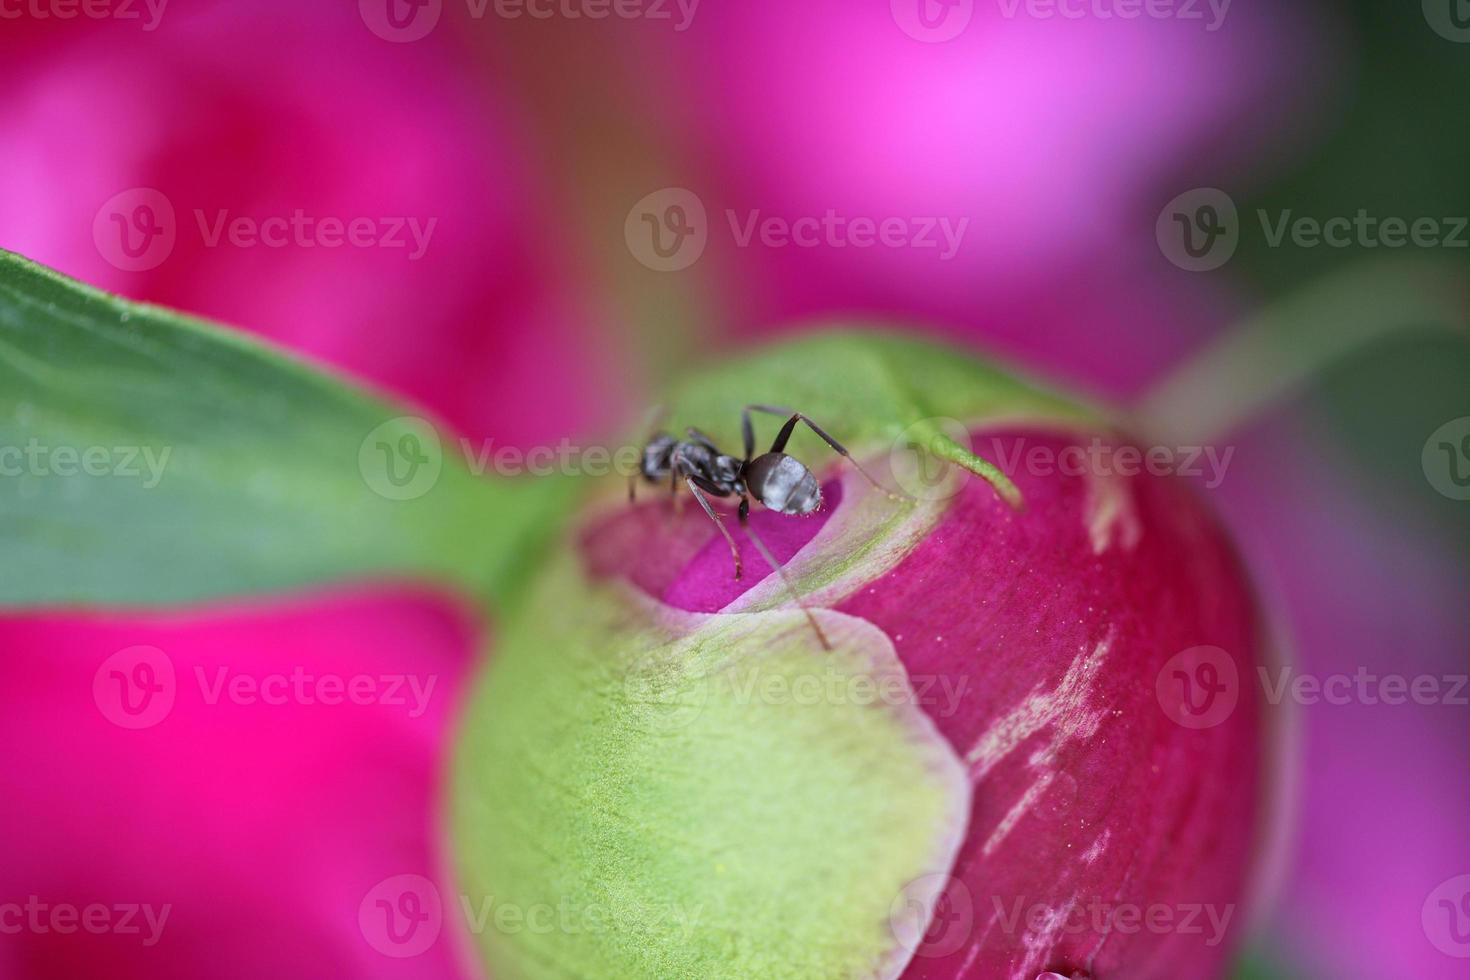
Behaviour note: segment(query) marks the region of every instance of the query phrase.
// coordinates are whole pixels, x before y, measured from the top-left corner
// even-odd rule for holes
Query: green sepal
[[[706,617],[663,609],[615,584],[588,582],[564,554],[508,624],[472,700],[454,771],[453,821],[469,926],[497,978],[796,977],[894,976],[910,954],[900,940],[916,891],[942,880],[959,846],[970,803],[965,767],[920,708],[888,637],[864,621],[823,610],[815,612],[833,649],[824,651],[804,614],[791,609]]]

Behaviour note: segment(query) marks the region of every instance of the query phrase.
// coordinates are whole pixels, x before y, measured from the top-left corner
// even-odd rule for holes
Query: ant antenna
[[[883,493],[892,501],[912,500],[912,497],[896,493],[881,483],[863,467],[850,454],[842,453],[848,462],[877,490]]]
[[[776,406],[752,404],[746,406],[742,413],[742,425],[747,462],[753,453],[754,433],[749,414],[754,411],[778,416],[790,415],[771,445],[770,453],[784,452],[798,422],[804,424],[833,450],[849,462],[874,488],[883,493],[891,500],[900,501],[906,498],[897,494],[881,483],[858,462],[845,447],[805,414]]]
[[[833,648],[822,630],[810,608],[805,604],[787,574],[782,564],[778,562],[750,524],[742,523],[741,528],[751,540],[762,557],[780,578],[796,604],[804,613],[824,650],[830,652]]]

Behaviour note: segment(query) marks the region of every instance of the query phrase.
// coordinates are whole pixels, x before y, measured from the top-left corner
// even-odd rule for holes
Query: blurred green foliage
[[[1376,0],[1355,0],[1336,5],[1331,12],[1344,29],[1337,61],[1322,114],[1328,122],[1313,144],[1284,174],[1238,199],[1244,228],[1236,264],[1255,284],[1274,296],[1290,292],[1304,282],[1361,258],[1420,253],[1428,260],[1451,263],[1463,269],[1467,295],[1470,299],[1470,248],[1399,248],[1270,246],[1260,231],[1258,208],[1275,218],[1288,209],[1296,216],[1353,218],[1361,208],[1377,218],[1466,218],[1470,210],[1470,128],[1465,125],[1464,97],[1470,93],[1470,43],[1453,43],[1430,28],[1419,3],[1384,4]],[[1433,491],[1421,471],[1420,452],[1427,436],[1447,420],[1470,415],[1470,313],[1454,330],[1410,331],[1333,367],[1314,389],[1324,422],[1373,501],[1422,523],[1420,532],[1451,543],[1470,568],[1470,509]]]

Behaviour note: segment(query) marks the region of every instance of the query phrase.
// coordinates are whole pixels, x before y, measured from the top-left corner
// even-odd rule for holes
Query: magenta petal
[[[746,532],[739,529],[733,509],[720,508],[738,548],[744,569],[742,578],[735,580],[729,548],[707,517],[686,495],[679,508],[660,498],[592,523],[580,542],[593,573],[601,575],[624,575],[641,589],[672,607],[694,612],[717,612],[765,579],[772,571]],[[749,519],[750,529],[783,565],[818,533],[842,500],[842,483],[834,479],[822,484],[823,507],[811,516],[794,518],[753,507]]]
[[[206,620],[153,617],[83,621],[38,616],[0,621],[7,682],[0,686],[0,743],[10,747],[0,774],[0,876],[7,902],[35,898],[52,906],[146,904],[169,913],[152,945],[147,935],[23,930],[0,943],[0,975],[19,977],[199,978],[450,977],[460,974],[449,929],[419,957],[395,958],[377,950],[359,924],[359,905],[377,883],[405,872],[433,879],[447,899],[435,814],[444,744],[475,635],[467,613],[424,594],[347,594],[260,612],[225,612]],[[109,720],[112,706],[93,695],[98,670],[115,652],[143,644],[163,652],[174,670],[174,703],[153,725],[129,730]],[[418,676],[426,699],[400,689],[407,703],[396,704],[383,683],[368,703],[307,703],[290,693],[282,705],[238,698],[216,685],[222,667],[232,679],[302,674],[319,678]]]
[[[1259,657],[1252,599],[1229,543],[1187,488],[1164,478],[1036,476],[1018,473],[1028,508],[1017,516],[1001,509],[987,485],[971,480],[942,525],[903,564],[839,607],[887,630],[916,683],[971,682],[957,704],[938,700],[930,714],[971,767],[976,789],[969,836],[955,867],[952,896],[965,891],[972,921],[941,923],[905,977],[1031,977],[1040,969],[1135,978],[1217,975],[1229,951],[1228,928],[1241,922],[1258,802],[1259,710],[1247,680]],[[1187,727],[1170,718],[1175,704],[1160,699],[1160,675],[1182,651],[1206,645],[1226,651],[1236,679],[1207,710],[1205,727]],[[1001,447],[1060,450],[1073,440],[1031,434],[1003,436]],[[1174,926],[1125,930],[1155,906]]]

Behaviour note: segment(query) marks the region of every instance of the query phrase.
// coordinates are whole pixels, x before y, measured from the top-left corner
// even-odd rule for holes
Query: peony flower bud
[[[1239,926],[1261,825],[1263,717],[1245,679],[1261,656],[1252,596],[1227,538],[1196,496],[1094,414],[1019,384],[958,354],[904,341],[834,335],[800,341],[698,379],[672,400],[672,419],[708,431],[723,450],[739,454],[739,408],[750,402],[792,403],[815,420],[896,493],[882,492],[817,438],[794,439],[787,451],[822,475],[823,508],[807,519],[754,508],[747,530],[724,508],[745,572],[736,580],[728,546],[702,509],[658,486],[631,507],[612,490],[590,503],[579,529],[541,573],[473,700],[457,767],[455,817],[467,894],[522,913],[545,908],[541,930],[481,922],[478,943],[498,975],[985,978],[1209,978],[1223,974]],[[761,454],[781,422],[758,424]]]

